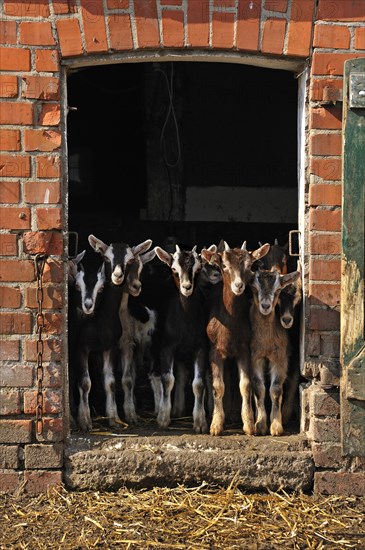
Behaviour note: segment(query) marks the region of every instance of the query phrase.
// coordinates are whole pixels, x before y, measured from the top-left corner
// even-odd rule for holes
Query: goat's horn
[[[176,246],[176,252],[180,253],[181,251],[179,246],[178,245],[177,243]]]
[[[275,238],[274,243],[274,245],[278,245],[279,243],[278,244],[278,240],[279,239]]]
[[[262,246],[262,242],[260,241],[258,241],[259,248],[260,247]]]
[[[229,251],[230,249],[230,248],[226,241],[224,241],[224,243],[225,251]]]
[[[247,250],[247,243],[245,240],[242,245],[241,249],[245,251]]]

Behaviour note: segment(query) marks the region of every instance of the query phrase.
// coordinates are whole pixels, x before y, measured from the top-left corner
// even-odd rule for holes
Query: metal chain
[[[37,295],[38,309],[36,319],[36,327],[37,339],[36,343],[37,361],[37,390],[36,413],[36,429],[37,435],[41,435],[43,428],[43,377],[44,373],[43,366],[43,354],[44,348],[42,338],[42,334],[44,326],[44,315],[42,310],[43,300],[43,294],[42,279],[44,267],[48,256],[44,254],[37,254],[34,259],[38,285],[37,290]]]

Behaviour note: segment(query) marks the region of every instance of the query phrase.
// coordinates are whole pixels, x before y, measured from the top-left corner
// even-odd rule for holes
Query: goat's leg
[[[167,355],[163,362],[161,377],[162,388],[161,397],[157,418],[157,422],[160,428],[166,428],[169,426],[171,419],[171,393],[174,386],[175,379],[173,372],[173,366],[174,362],[172,353]]]
[[[106,394],[106,415],[109,421],[109,425],[112,427],[121,422],[118,414],[116,401],[115,398],[115,379],[113,365],[111,358],[111,350],[103,352],[103,368],[104,386]]]
[[[130,424],[137,424],[138,421],[135,408],[134,396],[135,374],[135,367],[133,359],[133,349],[131,346],[127,345],[121,348],[122,382],[122,385],[124,397],[123,408],[126,422]]]
[[[239,386],[242,399],[241,415],[243,426],[243,432],[248,435],[252,435],[255,433],[254,420],[254,416],[252,406],[252,386],[250,376],[250,357],[247,349],[241,357],[237,359],[237,364],[239,375]]]
[[[162,396],[162,387],[161,374],[156,372],[153,368],[149,375],[149,378],[154,398],[154,413],[157,417],[158,413],[160,404]]]
[[[265,407],[265,394],[266,394],[264,373],[265,371],[265,359],[254,357],[252,359],[252,365],[253,373],[252,380],[256,409],[255,434],[258,435],[265,435],[267,432],[267,415]]]
[[[215,356],[211,361],[212,384],[213,390],[213,412],[212,421],[210,427],[210,435],[220,435],[223,431],[225,417],[224,413],[223,402],[224,393],[225,389],[223,373],[224,371],[224,364],[223,360],[219,358],[216,353]]]
[[[188,377],[188,373],[185,366],[181,361],[175,365],[175,376],[174,393],[174,397],[172,409],[172,416],[177,418],[182,417],[185,413],[185,390],[187,382]]]
[[[194,367],[194,377],[192,385],[194,396],[193,421],[194,429],[196,433],[207,433],[208,429],[206,418],[204,403],[205,393],[205,359],[201,350],[199,350]]]
[[[296,394],[298,389],[300,373],[299,372],[299,365],[295,364],[294,368],[292,370],[289,374],[284,384],[284,391],[282,409],[282,420],[284,426],[288,424],[293,414],[294,407],[296,403]]]
[[[282,412],[281,410],[283,394],[283,385],[286,377],[287,369],[287,359],[284,353],[280,357],[270,360],[270,377],[271,381],[270,386],[271,408],[270,421],[270,432],[272,436],[278,436],[283,434],[282,417]]]
[[[88,352],[81,352],[80,355],[80,361],[81,371],[78,385],[80,397],[79,402],[77,420],[78,418],[78,424],[80,428],[84,433],[92,429],[92,423],[89,404],[89,395],[91,388],[91,381],[89,373],[88,362]]]

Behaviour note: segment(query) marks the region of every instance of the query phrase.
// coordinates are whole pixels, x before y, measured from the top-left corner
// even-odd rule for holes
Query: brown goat
[[[253,296],[253,302],[250,309],[250,315],[252,331],[251,346],[251,359],[253,374],[252,380],[257,411],[255,426],[255,435],[263,435],[267,433],[267,418],[265,406],[265,374],[267,361],[269,368],[271,406],[270,423],[270,432],[272,436],[282,435],[283,431],[281,410],[283,393],[283,385],[287,375],[290,351],[288,331],[283,327],[275,313],[275,307],[278,301],[281,289],[297,280],[300,275],[298,271],[283,275],[276,271],[257,270],[251,284]]]
[[[249,314],[249,304],[244,290],[253,276],[251,269],[253,262],[260,259],[269,251],[270,245],[266,244],[254,251],[250,252],[246,249],[246,241],[241,248],[232,248],[224,241],[224,250],[218,254],[222,272],[222,281],[211,288],[207,329],[207,333],[210,343],[210,358],[213,392],[213,413],[210,428],[210,435],[220,435],[223,431],[225,417],[223,405],[223,399],[225,390],[224,381],[224,368],[226,361],[231,358],[236,360],[239,376],[239,384],[242,401],[241,414],[244,434],[254,434],[254,418],[251,400],[252,396],[250,374],[250,354],[249,347],[250,337]],[[209,262],[213,253],[203,249],[200,253]]]

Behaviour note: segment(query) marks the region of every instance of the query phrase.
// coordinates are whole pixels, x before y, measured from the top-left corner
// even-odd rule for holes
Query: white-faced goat
[[[80,401],[82,408],[79,412],[79,423],[82,430],[87,432],[92,426],[90,411],[88,404],[88,396],[91,386],[89,371],[89,357],[92,352],[98,354],[100,358],[106,398],[106,415],[111,426],[120,422],[115,395],[115,373],[118,354],[118,343],[122,333],[122,328],[120,320],[120,305],[126,288],[132,293],[138,294],[140,290],[140,283],[137,273],[133,266],[140,263],[139,255],[151,248],[152,240],[147,240],[137,246],[131,247],[124,243],[112,243],[108,245],[93,235],[89,235],[89,243],[96,253],[100,253],[104,261],[105,277],[105,286],[99,306],[86,326],[80,332],[80,343],[79,348],[81,367],[83,375],[80,387]]]
[[[288,331],[284,328],[275,313],[275,307],[278,301],[280,293],[284,287],[296,281],[300,274],[296,271],[282,276],[275,268],[273,271],[257,270],[251,282],[253,300],[250,310],[251,328],[252,326],[251,347],[252,379],[257,414],[255,425],[255,435],[263,435],[267,433],[267,416],[265,406],[266,389],[265,384],[265,375],[268,367],[270,379],[270,395],[271,401],[270,432],[273,437],[283,433],[281,406],[282,408],[283,386],[287,375],[290,351]]]
[[[155,370],[151,375],[151,383],[155,396],[155,404],[158,403],[157,418],[158,425],[162,428],[168,428],[171,418],[171,394],[176,379],[173,414],[180,417],[184,410],[185,401],[184,397],[186,383],[190,375],[193,379],[192,388],[194,396],[193,419],[193,427],[196,433],[204,433],[208,430],[204,404],[207,343],[205,328],[205,317],[203,297],[197,286],[197,277],[201,267],[201,262],[195,246],[190,250],[181,250],[177,244],[175,253],[170,253],[159,247],[155,248],[158,258],[171,269],[172,277],[175,287],[169,297],[166,306],[166,310],[160,318],[161,325],[159,329],[160,349],[158,360],[155,365]]]
[[[251,268],[253,263],[265,255],[269,249],[269,243],[252,252],[248,251],[244,242],[241,248],[232,248],[224,241],[224,250],[219,253],[219,260],[222,272],[222,282],[213,286],[211,290],[207,329],[207,333],[210,343],[210,362],[213,391],[213,413],[210,428],[211,435],[220,435],[223,431],[225,418],[223,399],[225,390],[224,379],[224,369],[230,359],[234,359],[237,365],[239,377],[239,386],[242,399],[241,415],[244,434],[254,434],[254,418],[252,404],[250,354],[249,346],[250,340],[249,305],[245,289],[253,275]],[[201,250],[202,257],[209,261],[214,253],[207,250]]]

